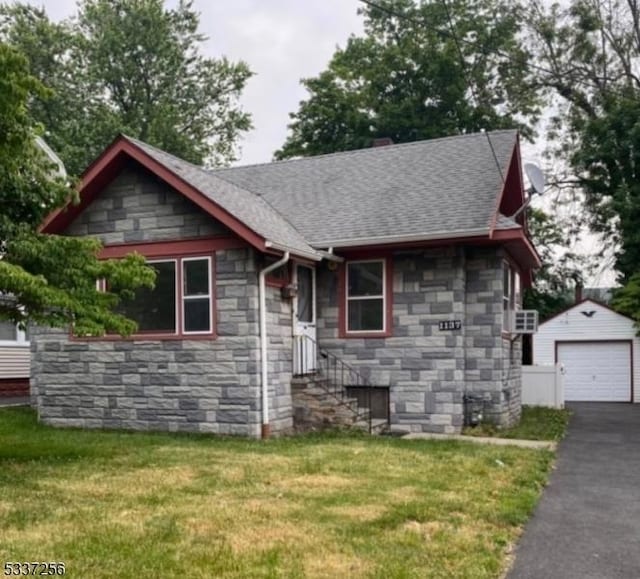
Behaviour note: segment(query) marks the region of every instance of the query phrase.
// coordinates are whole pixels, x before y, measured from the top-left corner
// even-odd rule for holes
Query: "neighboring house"
[[[525,201],[518,137],[514,130],[462,136],[210,172],[138,141],[122,135],[82,175],[79,203],[50,215],[42,229],[48,233],[97,236],[104,243],[103,258],[116,258],[137,250],[159,271],[155,291],[144,291],[123,310],[139,322],[140,332],[129,339],[73,337],[68,331],[38,329],[32,340],[32,393],[42,421],[65,426],[183,430],[256,436],[292,430],[295,418],[310,421],[315,411],[338,415],[327,401],[312,402],[318,391],[334,391],[333,406],[341,407],[343,386],[365,385],[365,391],[349,390],[362,406],[370,393],[388,392],[391,426],[406,431],[458,432],[463,424],[463,395],[474,392],[484,398],[486,415],[500,425],[512,424],[520,414],[521,360],[519,336],[510,332],[513,313],[539,259],[529,239],[522,213],[511,219]]]
[[[25,332],[19,330],[15,324],[0,320],[0,397],[24,397],[29,395],[30,357],[29,352],[30,346]]]
[[[25,397],[29,395],[30,356],[29,354],[30,346],[27,335],[11,322],[0,320],[0,397]],[[52,165],[52,176],[66,177],[66,172],[63,163],[42,138],[36,136],[35,141],[37,145]]]
[[[533,340],[533,352],[534,364],[543,365],[561,364],[564,377],[565,401],[640,402],[640,393],[634,391],[634,385],[639,383],[640,375],[634,360],[640,359],[640,341],[637,336],[633,320],[614,311],[610,307],[586,298],[541,324]]]

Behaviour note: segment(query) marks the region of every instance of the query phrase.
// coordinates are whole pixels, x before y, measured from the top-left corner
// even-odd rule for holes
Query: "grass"
[[[491,436],[514,439],[559,441],[565,436],[570,414],[570,410],[528,406],[523,406],[521,419],[519,424],[511,428],[505,429],[498,429],[493,424],[484,423],[474,428],[466,427],[462,433],[473,436]]]
[[[485,578],[501,576],[522,524],[528,519],[544,485],[554,456],[550,452],[508,447],[492,447],[452,441],[414,441],[341,434],[258,441],[181,435],[63,430],[38,425],[32,412],[25,409],[0,410],[0,561],[63,561],[69,577],[118,578],[174,577],[273,578],[333,577],[402,578],[425,577]]]

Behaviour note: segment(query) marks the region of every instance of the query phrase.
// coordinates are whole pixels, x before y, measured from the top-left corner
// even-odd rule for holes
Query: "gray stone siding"
[[[483,394],[485,399],[485,415],[488,420],[500,426],[508,426],[519,420],[520,414],[521,384],[521,337],[514,339],[503,333],[503,264],[505,256],[504,251],[493,248],[468,248],[466,252],[466,312],[467,316],[465,346],[466,350],[466,363],[465,380],[468,391]]]
[[[460,431],[463,424],[463,397],[466,391],[480,393],[486,399],[486,417],[502,426],[512,423],[518,414],[520,391],[519,345],[502,337],[502,251],[495,248],[475,249],[458,246],[414,251],[397,252],[393,256],[393,331],[392,337],[340,339],[338,332],[338,273],[322,266],[318,273],[318,338],[320,345],[358,369],[374,385],[390,385],[391,427],[406,430],[451,433]],[[438,321],[462,320],[461,330],[439,331]]]
[[[285,434],[293,431],[293,409],[291,388],[292,384],[293,358],[292,327],[292,300],[281,298],[281,292],[279,288],[267,286],[266,291],[268,347],[269,399],[271,432],[275,434]]]
[[[218,338],[214,340],[147,341],[139,340],[70,340],[66,331],[38,329],[32,339],[32,388],[40,419],[47,424],[71,427],[187,431],[258,436],[260,431],[258,308],[258,291],[255,261],[249,248],[216,252],[216,301]]]
[[[259,436],[262,422],[258,298],[258,262],[254,249],[217,250],[215,257],[215,302],[217,339],[171,340],[71,340],[67,331],[37,328],[32,338],[32,392],[41,420],[49,424],[64,426],[150,430],[188,431]],[[129,166],[83,211],[67,229],[68,235],[92,235],[107,245],[126,242],[173,241],[188,238],[231,234],[228,230],[180,194],[139,167]],[[291,302],[282,300],[279,289],[267,288],[271,430],[275,433],[290,432],[294,426],[291,398],[292,348]]]
[[[189,200],[141,168],[136,169],[129,167],[121,172],[119,176],[104,189],[99,195],[74,221],[67,229],[66,234],[77,236],[89,235],[100,239],[104,245],[119,243],[170,240],[228,234],[228,230],[224,226],[207,215]]]
[[[464,314],[464,256],[461,250],[452,248],[396,253],[393,257],[393,336],[385,338],[353,338],[339,339],[338,334],[338,273],[321,267],[318,276],[318,337],[320,345],[358,369],[373,385],[390,386],[391,426],[416,432],[423,431],[451,433],[461,430],[463,416],[462,399],[464,388],[464,339],[462,331],[442,332],[437,329],[439,320],[460,319]]]

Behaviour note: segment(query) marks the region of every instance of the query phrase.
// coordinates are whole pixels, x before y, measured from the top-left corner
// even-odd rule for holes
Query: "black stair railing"
[[[387,402],[388,406],[388,388],[375,386],[355,368],[345,362],[337,356],[319,347],[318,343],[312,338],[306,335],[294,336],[294,376],[316,375],[325,383],[324,388],[335,398],[342,401],[348,398],[357,402],[357,410],[353,411],[357,421],[367,421],[369,433],[373,431],[372,402],[373,389],[386,390]],[[358,396],[354,397],[349,395],[349,388],[358,389]],[[388,411],[386,418],[388,423]]]

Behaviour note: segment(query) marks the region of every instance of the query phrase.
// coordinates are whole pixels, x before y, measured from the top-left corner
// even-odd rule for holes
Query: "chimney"
[[[575,288],[575,303],[577,304],[581,302],[583,298],[583,288],[582,284],[578,283],[576,283]]]
[[[393,139],[389,137],[379,137],[381,138],[376,138],[373,140],[372,147],[381,147],[391,145],[395,144],[394,143]]]

